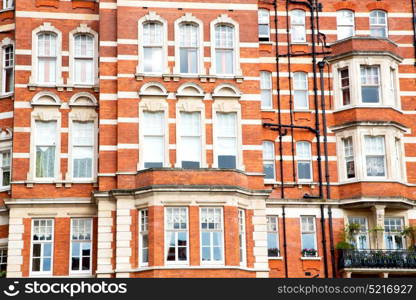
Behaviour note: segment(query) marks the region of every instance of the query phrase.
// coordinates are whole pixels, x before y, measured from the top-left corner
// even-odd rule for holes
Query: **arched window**
[[[235,68],[234,64],[235,58],[234,59],[235,53],[234,49],[235,47],[235,37],[234,26],[226,24],[220,24],[215,27],[215,44],[216,74],[235,74]]]
[[[308,80],[307,73],[301,72],[295,72],[293,75],[294,97],[294,108],[297,109],[308,109],[309,107],[308,94]]]
[[[13,45],[6,45],[2,50],[3,54],[2,61],[2,91],[1,89],[2,94],[5,94],[13,92],[13,87],[14,87],[13,83],[14,63],[14,52]]]
[[[275,179],[275,158],[274,147],[274,143],[270,141],[264,141],[263,144],[263,171],[265,175],[264,179]]]
[[[387,38],[388,34],[387,25],[387,14],[385,11],[379,10],[375,10],[370,12],[370,34],[372,37],[376,37]]]
[[[344,39],[350,37],[354,35],[354,12],[350,10],[341,10],[337,12],[337,26],[338,38],[339,40]]]
[[[57,37],[55,33],[47,32],[42,33],[38,34],[38,73],[37,71],[38,76],[37,81],[40,83],[44,83],[48,84],[56,82],[57,72]]]
[[[260,78],[261,98],[261,108],[265,109],[269,109],[273,107],[272,102],[272,76],[271,72],[265,71],[261,71],[260,74]]]
[[[270,14],[269,10],[265,9],[259,9],[258,14],[258,20],[259,28],[258,26],[259,36],[259,40],[262,41],[269,41],[270,39]]]
[[[180,63],[180,73],[186,73],[197,74],[200,67],[199,64],[199,46],[200,48],[199,30],[198,25],[193,23],[181,23],[179,27],[180,35],[180,57],[179,55]]]
[[[87,34],[77,34],[74,38],[75,51],[74,52],[74,84],[94,84],[94,39],[91,35]]]
[[[164,31],[163,24],[159,22],[151,21],[143,24],[143,38],[142,42],[143,60],[143,72],[148,73],[162,73],[163,69],[164,59],[163,49]]]
[[[300,141],[296,143],[297,166],[298,178],[299,181],[312,181],[312,164],[311,145],[309,142],[305,141]]]
[[[291,28],[291,41],[294,43],[302,43],[306,42],[306,32],[305,15],[305,11],[301,10],[293,10],[290,12]]]

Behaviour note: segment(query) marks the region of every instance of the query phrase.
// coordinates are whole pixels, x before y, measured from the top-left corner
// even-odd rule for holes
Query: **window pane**
[[[234,72],[234,51],[232,50],[218,50],[217,48],[216,53],[216,72],[219,74],[233,74]]]
[[[145,47],[143,56],[144,72],[151,72],[158,73],[162,72],[163,60],[163,51],[161,47],[153,47],[151,48]]]
[[[198,60],[197,49],[193,49],[184,48],[180,49],[180,72],[183,73],[198,73]]]
[[[310,162],[298,162],[298,178],[301,179],[311,179],[311,170],[310,166],[311,166]]]
[[[302,233],[302,248],[305,249],[316,249],[315,242],[315,233]]]
[[[362,102],[365,103],[378,103],[379,101],[379,88],[377,87],[362,87]]]

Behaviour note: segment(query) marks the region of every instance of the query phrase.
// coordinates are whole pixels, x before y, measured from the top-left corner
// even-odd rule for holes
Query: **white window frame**
[[[37,181],[51,181],[57,178],[58,174],[58,154],[62,150],[58,148],[60,143],[58,142],[60,139],[58,132],[60,133],[58,121],[56,120],[50,120],[46,121],[42,120],[35,120],[34,123],[35,123],[34,132],[33,137],[34,135],[34,176]],[[45,146],[49,147],[53,146],[51,144],[45,145],[38,145],[36,142],[36,138],[38,134],[38,129],[36,125],[38,122],[47,123],[54,122],[55,124],[56,129],[57,133],[56,138],[56,142],[54,146],[53,144],[54,150],[54,176],[50,177],[38,177],[36,173],[37,157],[37,147],[40,146]]]
[[[262,42],[266,42],[270,41],[270,13],[269,9],[263,8],[259,8],[258,12],[258,16],[259,34],[259,40]],[[267,26],[268,30],[266,31],[268,31],[266,35],[262,35],[260,32],[260,26]]]
[[[309,110],[309,94],[308,87],[309,89],[308,78],[308,73],[300,71],[298,72],[294,72],[293,75],[293,107],[295,111],[305,111]],[[296,92],[298,91],[304,93],[305,93],[306,101],[306,106],[299,106],[296,100]],[[305,83],[305,86],[301,88],[297,88],[297,85],[302,85],[300,84]],[[299,77],[302,76],[302,78]]]
[[[199,222],[200,232],[200,264],[203,265],[224,265],[225,259],[225,246],[224,231],[225,233],[224,226],[224,212],[223,207],[214,207],[209,206],[205,207],[200,207],[200,215],[199,213],[200,218]],[[201,219],[203,209],[218,209],[220,210],[221,222],[221,228],[216,230],[214,229],[208,229],[206,230],[202,229],[202,217]],[[218,232],[222,233],[220,234],[222,241],[222,259],[221,261],[217,261],[213,260],[213,238],[212,232]],[[202,257],[202,252],[203,254],[202,247],[202,231],[206,231],[210,232],[210,254],[212,259],[209,261],[204,261]]]
[[[74,182],[79,182],[86,181],[88,182],[96,180],[96,160],[97,154],[96,156],[97,148],[97,125],[95,119],[83,121],[73,119],[71,122],[71,152],[70,159],[71,169],[70,167],[71,173],[71,177]],[[74,161],[75,155],[75,147],[82,148],[91,148],[92,153],[91,162],[91,177],[74,177],[75,165],[74,167],[75,159]],[[76,145],[73,136],[74,132],[73,131],[75,127],[74,123],[92,123],[92,145]]]
[[[6,247],[0,246],[0,272],[3,265],[4,267],[5,265],[5,270],[3,271],[7,271],[7,264],[8,252],[8,248]]]
[[[341,103],[340,101],[342,107],[348,106],[352,104],[351,93],[351,82],[350,69],[347,67],[338,70],[339,79],[339,83],[340,91]],[[344,91],[345,91],[348,90],[349,98],[349,103],[345,104],[344,101],[345,101],[344,96]],[[343,71],[347,71],[348,73],[348,77],[342,77],[342,73]],[[348,85],[343,86],[343,80],[348,80]]]
[[[14,0],[3,0],[3,9],[1,10],[6,10],[13,9],[14,7]]]
[[[174,73],[179,74],[184,77],[194,77],[198,75],[198,74],[205,75],[206,71],[204,63],[204,26],[203,22],[199,19],[195,17],[190,13],[186,13],[184,16],[176,20],[174,24],[176,41],[175,44],[175,62]],[[180,28],[182,24],[191,24],[197,26],[197,32],[198,44],[196,48],[197,56],[197,73],[181,73],[181,67],[180,50],[182,47],[180,46],[181,32],[181,28]]]
[[[70,227],[71,225],[70,232],[70,240],[69,271],[70,274],[91,274],[92,272],[92,268],[94,255],[93,250],[93,218],[71,218]],[[80,268],[81,269],[83,256],[82,253],[82,245],[85,244],[89,243],[90,245],[90,254],[89,258],[90,258],[89,270],[72,270],[72,257],[73,243],[79,243],[80,245],[80,256],[76,256],[80,258],[79,266]],[[74,221],[75,220],[90,220],[90,235],[91,239],[89,240],[73,240],[73,235],[74,227],[73,229]]]
[[[271,255],[269,255],[269,245],[267,240],[267,244],[268,258],[277,258],[281,257],[280,250],[279,231],[279,219],[277,215],[268,215],[266,216],[267,220],[267,235],[272,234],[276,236],[276,243],[277,241],[276,247],[278,254],[277,256]],[[277,225],[275,231],[273,228],[273,224]],[[269,222],[273,219],[275,219],[275,223],[274,223]]]
[[[12,178],[11,176],[12,166],[11,168],[12,158],[12,153],[11,148],[3,150],[1,146],[0,147],[0,191],[5,189],[9,189],[10,187],[10,183]],[[8,167],[9,175],[9,184],[7,185],[3,185],[4,173],[4,168],[3,161],[4,163],[3,157],[5,153],[9,153],[9,165],[6,167]]]
[[[266,174],[265,173],[264,181],[267,182],[274,182],[276,179],[276,175],[275,148],[275,143],[272,141],[263,141],[263,145],[262,143],[263,149],[263,171],[264,169],[264,165],[268,164],[273,166],[273,178],[266,178]],[[267,154],[266,149],[267,146],[265,145],[271,145],[272,155],[271,157],[266,157]]]
[[[240,36],[239,23],[238,23],[227,15],[223,14],[216,19],[212,21],[210,25],[211,39],[211,63],[210,74],[222,78],[233,78],[236,76],[241,76],[242,72],[240,68]],[[234,34],[233,57],[233,68],[234,72],[231,74],[218,74],[216,70],[216,26],[221,25],[232,26],[234,29]]]
[[[32,31],[32,72],[29,81],[29,88],[38,86],[43,87],[63,87],[62,68],[62,33],[48,22],[45,22],[40,26]],[[55,82],[48,83],[40,82],[38,79],[38,72],[39,74],[38,65],[38,36],[43,33],[51,33],[56,35],[56,78]]]
[[[188,207],[184,206],[170,206],[164,208],[165,221],[164,234],[164,259],[165,265],[188,265],[190,260],[189,256],[190,252],[189,229],[189,211]],[[175,228],[169,229],[168,226],[168,215],[167,211],[171,209],[177,209],[185,211],[186,225],[186,229],[173,229]],[[187,241],[186,250],[186,260],[178,260],[178,251],[179,247],[177,243],[178,241],[178,232],[185,232]],[[168,256],[169,244],[167,239],[169,231],[175,233],[175,256],[176,258],[173,262],[167,259]]]
[[[69,33],[69,75],[67,81],[67,85],[71,87],[94,87],[98,86],[98,67],[99,69],[98,62],[98,33],[90,28],[87,24],[80,24],[80,26],[74,30]],[[92,37],[93,41],[93,54],[91,58],[93,66],[93,81],[85,83],[80,82],[76,82],[75,67],[75,37],[78,35],[86,35]]]
[[[237,128],[238,124],[237,120],[238,116],[236,112],[217,112],[215,116],[215,122],[219,129],[218,123],[218,115],[220,114],[229,115],[233,114],[234,116],[235,127],[234,134],[233,136],[229,136],[225,135],[219,130],[216,132],[215,139],[215,143],[218,145],[217,150],[216,148],[215,160],[217,163],[217,167],[220,168],[219,162],[220,150],[220,146],[219,148],[220,143],[220,139],[226,139],[233,138],[235,141],[235,153],[234,151],[235,157],[235,169],[237,169],[239,165],[238,156],[238,130]]]
[[[386,156],[386,137],[383,135],[378,135],[374,136],[370,135],[364,135],[363,147],[364,151],[365,170],[364,171],[367,178],[376,178],[383,179],[388,177],[388,168]],[[367,168],[367,157],[373,157],[376,156],[382,156],[383,160],[384,168],[384,175],[382,176],[374,176],[368,175]],[[374,153],[368,152],[370,151],[366,149],[366,137],[375,138],[382,138],[383,152],[384,153]]]
[[[241,266],[245,266],[247,262],[247,253],[246,232],[247,232],[246,225],[246,210],[244,209],[239,208],[238,211],[238,218],[239,234],[240,264]]]
[[[382,10],[372,10],[369,15],[370,35],[370,36],[380,38],[387,38],[389,37],[388,26],[388,14],[386,11]],[[376,36],[372,35],[371,30],[372,32],[372,28],[378,29],[376,28],[381,28],[385,30],[385,36]],[[376,23],[372,23],[372,19],[375,17],[371,15],[377,14],[381,13],[385,15],[385,24],[379,22],[379,16],[376,16],[377,20],[377,22]]]
[[[304,44],[307,42],[306,35],[306,12],[303,10],[299,9],[295,9],[290,11],[290,22],[291,42],[295,44]],[[294,28],[299,28],[302,32],[302,38],[300,39],[295,39],[295,35],[293,34],[294,30]],[[303,22],[294,22],[294,15],[298,13],[303,14],[303,16],[295,16],[298,18],[303,18]]]
[[[273,88],[272,73],[268,71],[260,71],[260,82],[261,102],[261,108],[262,110],[273,109]],[[264,97],[263,93],[267,94],[268,92],[267,98],[268,98],[266,103]]]
[[[1,79],[2,88],[1,93],[3,95],[9,95],[14,93],[14,80],[15,50],[14,45],[15,44],[11,43],[10,44],[2,46],[1,47],[1,52],[0,50],[1,57],[1,61],[0,63],[1,67],[1,71],[2,73],[0,77]],[[10,91],[6,92],[6,80],[7,76],[6,75],[8,70],[11,70],[11,78],[12,86]],[[11,61],[11,65],[7,66],[6,65],[6,59],[7,49],[8,49],[11,48],[12,58],[10,59]]]
[[[312,147],[312,143],[307,141],[299,141],[297,142],[296,143],[296,153],[297,173],[297,177],[299,182],[304,183],[309,183],[313,181],[313,164]],[[300,179],[299,176],[299,163],[301,162],[305,163],[308,162],[309,164],[311,178],[307,179]],[[301,143],[303,143],[308,145],[310,155],[308,159],[305,157],[299,156],[298,151],[298,145]]]
[[[355,16],[354,11],[346,9],[341,10],[337,11],[337,22],[338,40],[345,39],[351,37],[355,35]],[[341,28],[352,28],[352,33],[350,36],[346,36],[346,37],[341,36]],[[346,14],[351,14],[347,17]],[[352,19],[349,18],[353,17],[352,18]]]
[[[316,220],[316,216],[310,215],[302,215],[301,217],[300,215],[301,229],[301,250],[302,252],[305,248],[303,244],[303,234],[309,234],[313,233],[314,235],[314,242],[316,253],[316,255],[314,256],[301,256],[305,258],[312,257],[317,257],[318,255],[317,235]],[[303,231],[302,224],[302,222],[304,218],[313,218],[313,222],[314,230],[312,231]]]
[[[136,73],[145,76],[154,76],[159,77],[163,74],[169,73],[168,60],[168,25],[167,21],[154,12],[152,11],[138,20],[138,49],[139,57],[138,64],[136,69]],[[162,52],[162,72],[144,72],[144,38],[143,29],[144,23],[151,23],[155,22],[161,24],[163,32],[162,35],[163,37],[161,46]]]
[[[51,275],[53,274],[54,266],[54,243],[55,237],[54,239],[55,220],[50,218],[42,218],[38,219],[32,219],[31,225],[30,250],[30,274],[33,275],[42,276],[47,275]],[[52,222],[52,239],[47,241],[36,241],[36,243],[33,239],[34,231],[34,225],[35,221],[41,221],[44,220],[46,221],[51,220]],[[45,247],[42,245],[46,243],[50,243],[51,245],[51,270],[49,271],[43,271],[43,248]],[[33,271],[33,248],[34,244],[41,244],[40,268],[40,271]]]
[[[371,248],[370,245],[368,221],[367,217],[363,216],[359,216],[353,215],[348,217],[348,224],[359,224],[360,226],[359,232],[354,236],[354,241],[356,249],[357,250],[368,250]],[[365,248],[360,249],[358,246],[359,246],[361,237],[365,237],[365,239],[366,243]],[[355,222],[353,221],[358,221],[359,222]]]
[[[390,216],[384,218],[384,233],[383,237],[384,243],[384,247],[386,250],[406,250],[406,241],[405,237],[401,234],[401,232],[404,228],[405,224],[405,221],[403,217],[390,217]],[[394,221],[400,220],[400,231],[387,231],[386,228],[386,220],[396,220]],[[392,236],[394,248],[392,249],[388,249],[386,241],[388,236]],[[394,237],[401,239],[403,248],[397,248],[394,242]]]
[[[355,154],[354,139],[352,136],[350,136],[342,138],[342,142],[344,163],[344,170],[345,180],[352,180],[356,179],[357,175],[356,168]],[[352,161],[353,162],[354,168],[354,177],[348,178],[348,171],[347,164]],[[350,141],[350,146],[346,147],[348,146],[346,144],[349,139]],[[347,151],[351,151],[348,154]]]
[[[139,221],[138,219],[139,233],[138,250],[139,258],[139,266],[142,267],[147,267],[149,263],[149,231],[149,210],[146,208],[138,210],[138,215]],[[146,248],[147,250],[147,262],[144,262],[144,257],[143,252]],[[147,237],[147,248],[143,246],[144,244],[143,240],[146,235]]]
[[[0,97],[6,96],[4,97],[6,97],[14,93],[14,81],[13,84],[13,90],[9,93],[5,93],[5,87],[4,89],[5,84],[4,81],[5,81],[4,68],[4,61],[5,51],[4,51],[7,47],[12,46],[13,48],[13,57],[14,63],[16,58],[15,55],[15,45],[14,41],[7,37],[0,41]],[[14,76],[14,72],[15,72],[14,68],[14,64],[13,67],[13,78]]]
[[[189,168],[191,169],[195,169],[202,168],[203,164],[203,161],[202,156],[204,155],[202,137],[202,130],[204,130],[205,129],[202,123],[203,122],[202,115],[201,111],[180,111],[178,116],[179,118],[179,122],[178,127],[179,135],[177,135],[177,138],[180,139],[180,143],[181,147],[176,151],[180,150],[180,152],[178,152],[178,167],[183,168],[182,162],[184,161],[183,151],[184,149],[183,144],[184,144],[182,140],[183,138],[188,137],[197,138],[199,141],[199,148],[200,152],[199,163],[199,167],[197,168]],[[199,131],[197,135],[184,135],[182,131],[183,125],[183,115],[181,114],[199,114],[199,126],[198,131]]]
[[[380,66],[378,65],[361,65],[360,68],[360,74],[364,68],[365,72],[364,70],[366,76],[364,77],[366,82],[364,84],[363,81],[363,77],[361,73],[360,77],[360,81],[361,99],[361,103],[365,105],[378,105],[382,103],[383,102],[382,98],[382,94],[380,70]],[[363,87],[377,87],[378,91],[378,102],[365,102],[363,101],[362,92]],[[368,83],[370,80],[368,76],[368,70],[370,69],[374,70],[375,68],[377,71],[377,84]]]

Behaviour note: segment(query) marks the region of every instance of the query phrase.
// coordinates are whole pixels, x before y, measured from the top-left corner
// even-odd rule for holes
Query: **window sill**
[[[313,111],[309,109],[304,108],[306,109],[294,109],[293,112],[296,113],[310,113]]]
[[[64,84],[60,84],[52,83],[51,84],[45,83],[29,83],[27,86],[30,91],[35,91],[37,87],[38,88],[55,88],[59,91],[64,91],[65,86]]]
[[[261,112],[275,112],[276,110],[272,108],[261,108]]]
[[[264,182],[265,186],[267,184],[275,185],[276,184],[280,184],[280,182],[278,182],[274,179],[265,179]]]
[[[259,44],[262,45],[273,45],[274,43],[273,42],[269,40],[270,41],[259,41]]]
[[[339,181],[339,185],[343,185],[355,183],[366,182],[370,182],[368,183],[375,182],[381,182],[392,183],[407,184],[406,182],[399,180],[395,179],[379,178],[380,179],[374,178],[367,178],[365,179],[344,180],[340,182]]]
[[[309,260],[314,261],[320,261],[321,259],[321,257],[302,257],[299,259],[307,261]]]
[[[351,109],[368,108],[375,109],[373,108],[382,109],[392,109],[402,114],[404,114],[403,110],[400,109],[392,105],[383,105],[375,104],[371,105],[367,104],[359,104],[357,105],[347,105],[334,109],[333,113],[341,112],[347,110]]]
[[[98,92],[99,90],[99,86],[94,84],[85,84],[87,85],[79,84],[75,84],[71,85],[67,85],[65,86],[67,90],[68,91],[72,91],[74,89],[94,89],[95,92]]]
[[[1,94],[0,97],[0,99],[8,98],[14,95],[14,92],[10,92],[10,93]]]
[[[283,260],[283,257],[281,256],[277,257],[268,257],[268,260]]]
[[[1,186],[0,188],[0,192],[9,191],[10,190],[10,186]]]
[[[13,11],[16,9],[13,7],[10,8],[0,9],[0,13],[9,11]]]

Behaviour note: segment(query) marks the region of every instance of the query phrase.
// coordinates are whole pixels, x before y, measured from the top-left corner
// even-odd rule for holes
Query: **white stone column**
[[[375,215],[375,223],[377,228],[384,228],[384,227],[385,206],[386,205],[376,205],[372,207],[372,209]],[[376,241],[374,246],[378,248],[379,249],[383,249],[385,248],[384,241],[384,232],[378,229],[375,233],[375,237]]]
[[[12,207],[10,211],[9,225],[8,250],[7,277],[22,277],[22,270],[23,260],[22,251],[24,243],[23,240],[24,227],[23,223],[23,219],[21,216],[15,215],[15,211]]]
[[[98,238],[97,245],[98,243],[97,252],[97,277],[110,277],[114,271],[112,266],[113,252],[112,243],[114,242],[112,230],[113,225],[113,221],[112,214],[116,209],[115,201],[110,199],[98,199]]]
[[[253,235],[254,245],[253,251],[254,257],[254,268],[260,270],[256,273],[256,277],[260,278],[265,277],[265,278],[269,277],[269,271],[267,248],[267,229],[266,208],[265,199],[257,199],[252,201],[253,213],[253,217],[252,221],[254,229]]]

